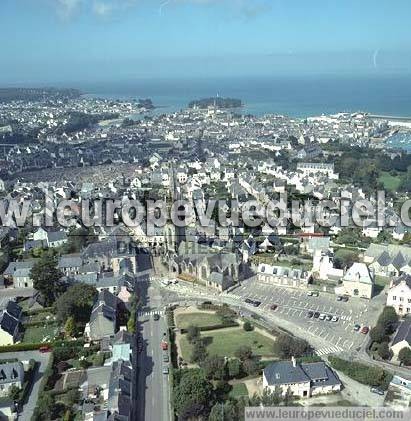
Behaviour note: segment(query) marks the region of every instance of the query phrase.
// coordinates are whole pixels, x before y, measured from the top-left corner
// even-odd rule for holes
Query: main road
[[[161,342],[167,332],[167,326],[162,305],[161,297],[157,289],[148,282],[144,282],[139,285],[138,292],[141,298],[141,305],[137,317],[138,341],[143,343],[142,351],[137,354],[137,365],[138,369],[137,388],[137,400],[136,417],[138,421],[168,421],[170,417],[170,412],[169,397],[170,393],[169,382],[169,375],[163,373],[163,368],[169,366],[169,363],[163,363],[163,351],[161,348]],[[154,320],[154,314],[160,314],[160,320]]]

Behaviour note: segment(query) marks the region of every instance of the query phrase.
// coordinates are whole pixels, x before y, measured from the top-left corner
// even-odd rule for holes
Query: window
[[[396,296],[393,296],[392,299],[394,301],[396,301]]]
[[[400,302],[403,302],[404,301],[403,297],[400,297]]]

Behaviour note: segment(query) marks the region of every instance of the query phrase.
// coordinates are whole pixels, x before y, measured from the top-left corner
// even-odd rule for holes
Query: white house
[[[288,392],[297,397],[309,397],[322,394],[327,394],[337,392],[341,390],[342,384],[337,376],[324,362],[310,363],[297,363],[294,357],[291,361],[279,361],[271,364],[264,369],[263,374],[263,388],[273,392],[278,388],[283,396]]]
[[[398,315],[402,316],[411,313],[411,275],[404,274],[399,277],[391,281],[387,296],[387,306],[393,306]]]
[[[22,362],[10,362],[8,363],[0,364],[0,397],[6,397],[10,394],[10,389],[14,386],[21,389],[24,381],[24,370]]]
[[[373,293],[374,287],[375,276],[373,271],[364,263],[354,262],[352,266],[348,270],[345,274],[342,280],[343,282],[342,286],[335,287],[336,294],[347,295],[355,297],[355,296],[363,298],[371,299]]]

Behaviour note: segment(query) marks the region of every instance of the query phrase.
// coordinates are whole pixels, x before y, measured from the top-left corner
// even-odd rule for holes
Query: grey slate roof
[[[11,363],[0,364],[0,385],[4,385],[10,383],[14,383],[18,381],[23,382],[24,378],[24,370],[22,362],[15,362]]]
[[[264,369],[264,374],[266,378],[269,385],[278,385],[294,383],[308,382],[311,380],[303,370],[300,365],[293,366],[292,362],[288,361],[280,361],[274,363],[270,365]]]
[[[323,362],[298,364],[294,367],[292,361],[280,361],[270,365],[264,369],[264,374],[269,385],[284,385],[294,383],[312,382],[311,387],[318,387],[328,385],[337,385],[341,383],[340,381],[333,371]]]
[[[410,345],[411,345],[411,318],[406,318],[400,325],[394,338],[392,342],[392,346],[400,342],[405,341]]]

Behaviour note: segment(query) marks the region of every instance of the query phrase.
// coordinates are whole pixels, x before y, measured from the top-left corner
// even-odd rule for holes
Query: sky
[[[60,83],[78,81],[149,78],[203,78],[219,76],[272,76],[317,74],[362,75],[411,74],[411,1],[405,0],[265,0],[0,0],[0,37],[2,44],[0,59],[0,83],[4,85],[26,85],[34,83]]]

